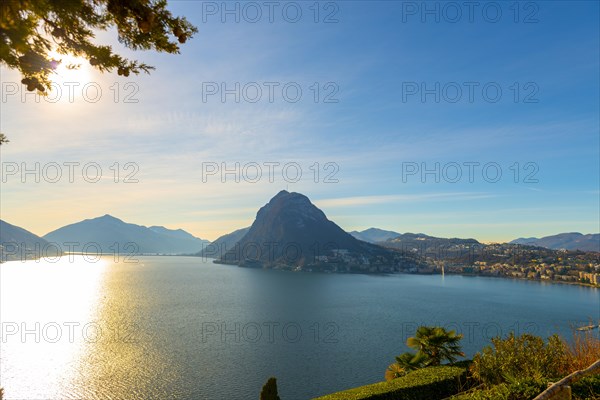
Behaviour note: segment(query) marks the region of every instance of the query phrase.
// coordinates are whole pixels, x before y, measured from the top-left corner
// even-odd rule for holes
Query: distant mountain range
[[[388,247],[403,249],[407,249],[411,248],[423,250],[435,248],[445,248],[449,249],[453,246],[466,246],[483,245],[475,239],[445,238],[434,237],[425,234],[401,233],[374,228],[370,228],[363,231],[352,231],[351,234],[358,239]],[[583,234],[576,232],[571,233],[562,233],[555,235],[538,238],[533,237],[529,238],[519,238],[509,242],[508,244],[516,244],[547,248],[553,250],[570,250],[591,251],[600,252],[600,234]]]
[[[538,238],[533,237],[529,238],[519,238],[510,242],[511,244],[532,245],[557,250],[575,250],[600,252],[600,234],[583,234],[576,232],[564,233]]]
[[[94,252],[99,250],[104,254],[109,254],[117,252],[123,254],[137,253],[150,254],[190,254],[198,252],[210,242],[196,237],[181,229],[171,230],[161,226],[154,226],[148,227],[127,223],[108,214],[101,217],[86,220],[62,227],[43,236],[46,241],[58,243],[64,249],[68,249],[69,243],[78,243],[78,246],[72,246],[75,252],[83,251],[87,245],[87,252]]]
[[[215,258],[219,259],[228,251],[234,248],[234,247],[246,234],[250,229],[250,227],[246,227],[224,235],[220,237],[213,242],[205,246],[200,252],[194,255],[211,258]]]
[[[372,243],[384,242],[384,241],[400,236],[401,234],[397,232],[379,229],[377,228],[371,228],[361,231],[353,231],[349,232],[351,235],[360,240]]]
[[[260,208],[253,223],[247,233],[237,242],[236,246],[221,257],[217,262],[245,266],[254,266],[280,268],[331,268],[335,270],[356,271],[365,270],[378,271],[379,265],[393,266],[402,261],[411,262],[402,259],[403,255],[399,252],[359,240],[346,232],[333,222],[305,196],[301,194],[283,190],[271,199],[268,204]]]
[[[50,252],[52,250],[48,246],[48,242],[42,238],[24,229],[0,220],[0,262],[38,258],[46,251]],[[53,253],[48,255],[56,255],[56,248]]]
[[[344,259],[346,264],[357,264],[368,265],[373,260],[398,260],[407,255],[430,257],[435,254],[439,259],[454,260],[463,259],[468,252],[495,251],[496,247],[483,244],[474,239],[442,238],[421,234],[403,233],[375,228],[347,233],[329,219],[302,194],[281,191],[259,210],[252,226],[240,229],[220,237],[212,243],[196,237],[181,229],[172,230],[161,226],[146,227],[125,222],[110,215],[89,219],[60,228],[41,237],[19,227],[0,220],[0,261],[39,258],[41,249],[50,249],[52,243],[57,243],[64,252],[70,249],[70,243],[79,243],[73,247],[75,252],[83,251],[83,246],[90,243],[87,252],[102,251],[105,255],[117,251],[123,254],[135,253],[150,254],[189,254],[217,259],[217,262],[232,264],[248,264],[248,260],[252,260],[252,264],[267,266],[295,265],[301,267],[314,264],[327,259],[331,266],[335,258]],[[573,232],[537,238],[518,238],[504,246],[527,245],[551,250],[590,251],[600,252],[600,234],[584,234]],[[52,255],[57,252],[54,246]],[[420,262],[414,258],[411,262]]]

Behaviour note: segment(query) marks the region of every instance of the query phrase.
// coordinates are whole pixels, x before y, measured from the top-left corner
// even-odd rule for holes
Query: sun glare
[[[60,61],[60,62],[52,75],[52,80],[57,83],[73,82],[84,83],[90,80],[91,76],[91,68],[88,61],[86,59],[69,55],[60,54],[56,52],[52,52],[48,55],[53,59]]]

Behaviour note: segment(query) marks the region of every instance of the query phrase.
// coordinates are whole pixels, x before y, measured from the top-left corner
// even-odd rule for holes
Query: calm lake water
[[[463,347],[470,357],[493,337],[513,330],[546,336],[555,332],[570,335],[570,325],[581,325],[600,318],[600,290],[583,287],[478,277],[397,275],[381,276],[295,273],[246,269],[213,264],[209,261],[191,257],[139,257],[137,263],[115,262],[110,256],[91,263],[78,255],[52,262],[44,261],[14,262],[0,265],[1,310],[0,383],[5,389],[7,399],[256,399],[267,377],[276,376],[282,400],[306,399],[327,393],[382,380],[385,369],[405,348],[404,343],[419,324],[441,324],[464,333]]]

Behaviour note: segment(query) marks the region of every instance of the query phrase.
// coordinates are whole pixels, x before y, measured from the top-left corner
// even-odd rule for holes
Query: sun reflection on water
[[[92,263],[79,255],[69,255],[56,260],[49,259],[8,262],[0,266],[0,349],[0,386],[4,387],[6,399],[21,398],[34,399],[65,398],[65,394],[76,395],[73,389],[80,370],[81,359],[86,344],[96,339],[98,331],[94,322],[98,311],[103,276],[111,262],[104,259]]]

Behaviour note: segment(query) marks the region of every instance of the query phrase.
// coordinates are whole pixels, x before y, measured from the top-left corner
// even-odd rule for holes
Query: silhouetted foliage
[[[13,69],[19,70],[23,76],[22,82],[30,92],[36,90],[43,93],[50,88],[50,74],[61,61],[60,56],[52,57],[51,52],[85,58],[93,66],[101,71],[117,71],[119,75],[127,76],[131,73],[149,72],[153,67],[134,60],[129,60],[113,52],[111,46],[93,43],[96,32],[116,28],[119,42],[128,48],[135,50],[152,50],[169,53],[179,53],[179,44],[183,44],[198,30],[183,17],[174,17],[166,8],[167,0],[71,0],[67,1],[45,0],[2,0],[0,4],[0,62]],[[76,68],[76,65],[68,65],[67,68]]]
[[[277,387],[276,378],[272,377],[268,379],[268,380],[262,388],[260,395],[260,400],[281,400],[279,396],[278,395]]]

